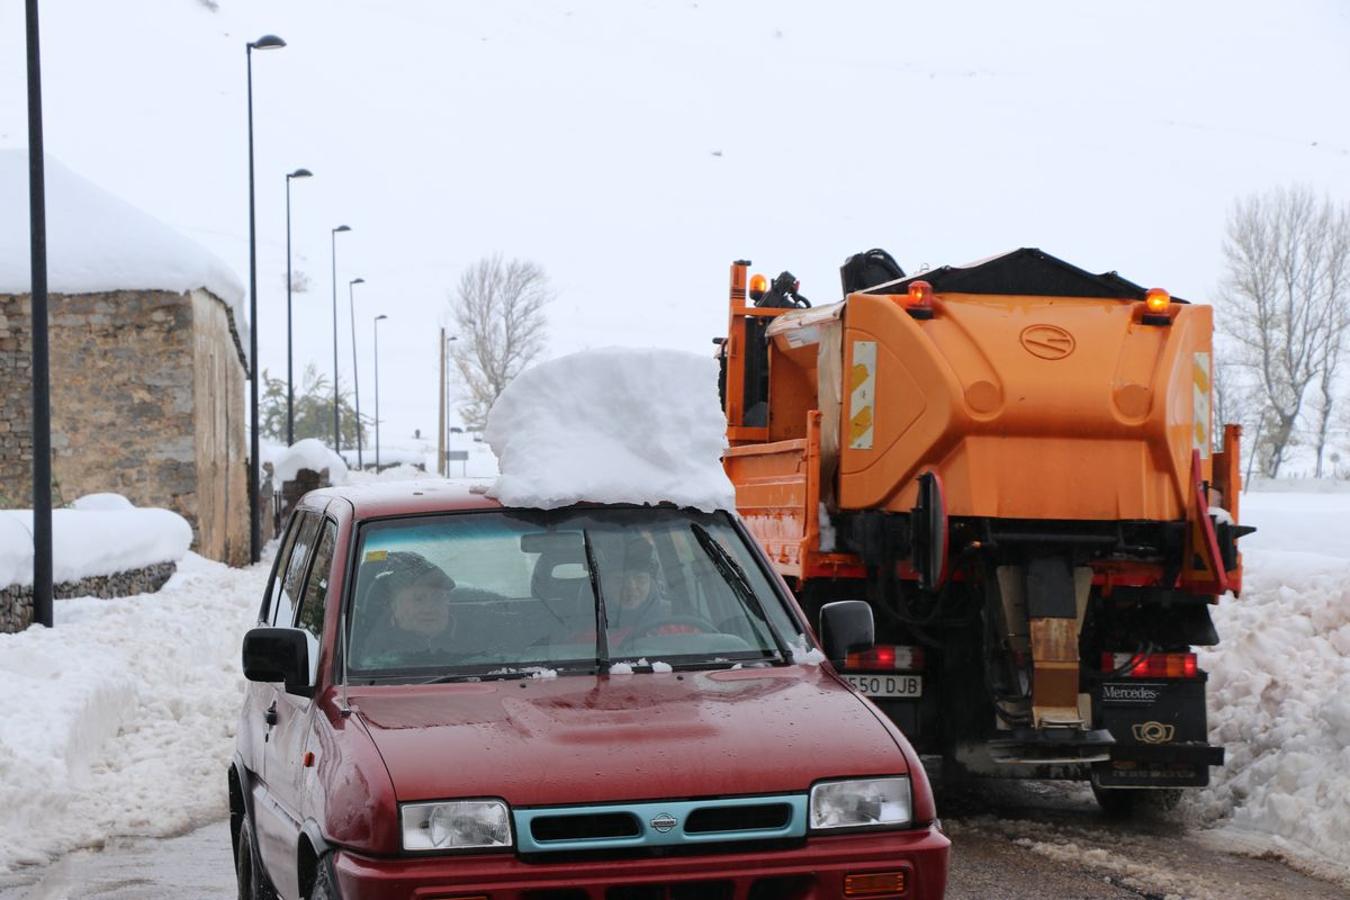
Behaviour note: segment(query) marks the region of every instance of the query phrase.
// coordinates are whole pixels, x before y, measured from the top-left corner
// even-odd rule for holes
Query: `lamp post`
[[[349,281],[349,301],[352,335],[353,361],[353,379],[358,459],[358,470],[363,468],[363,444],[361,436],[361,424],[359,400],[359,387],[357,357],[357,339],[355,327],[354,300],[354,284],[364,283],[364,278],[358,277]]]
[[[448,478],[451,474],[449,462],[449,454],[451,450],[451,435],[454,429],[449,425],[451,397],[449,386],[450,365],[453,357],[450,345],[458,340],[458,335],[452,335],[445,338],[442,350],[442,356],[446,361],[442,373],[441,393],[443,406],[442,411],[444,458],[444,476]]]
[[[333,385],[334,397],[333,412],[334,434],[334,451],[340,454],[340,426],[338,378],[339,374],[338,351],[338,327],[336,281],[336,234],[350,231],[350,227],[344,224],[332,229],[331,239],[332,245],[332,276],[333,322],[334,372]]]
[[[292,262],[291,239],[291,199],[290,188],[292,179],[313,177],[308,169],[300,168],[286,175],[286,215],[287,237],[287,445],[294,445],[294,390],[292,328]]]
[[[33,526],[34,553],[33,570],[33,622],[48,628],[53,626],[53,557],[50,418],[50,387],[48,341],[48,302],[45,227],[45,184],[40,75],[38,0],[26,0],[27,110],[28,114],[30,219],[32,416]]]
[[[375,466],[377,475],[380,470],[380,426],[378,376],[379,372],[378,363],[378,325],[379,321],[387,319],[388,315],[382,314],[374,317],[374,381],[375,403]]]
[[[259,504],[259,473],[260,433],[258,388],[260,375],[258,362],[257,343],[258,318],[257,313],[257,270],[252,90],[251,55],[253,50],[277,49],[285,46],[285,41],[274,35],[267,35],[246,44],[248,138],[249,176],[249,231],[250,287],[249,328],[250,334],[250,412],[251,432],[248,480],[250,520],[250,560],[256,563],[261,557],[261,522]]]

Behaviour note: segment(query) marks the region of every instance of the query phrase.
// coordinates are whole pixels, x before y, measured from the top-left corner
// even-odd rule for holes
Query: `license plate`
[[[878,675],[844,674],[843,677],[856,689],[867,696],[897,698],[920,698],[922,691],[922,675]]]

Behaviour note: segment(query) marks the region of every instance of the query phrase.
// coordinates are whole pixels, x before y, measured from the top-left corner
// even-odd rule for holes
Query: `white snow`
[[[249,345],[243,285],[223,261],[176,230],[80,176],[49,155],[45,160],[45,182],[48,288],[55,293],[86,293],[122,290],[163,290],[181,293],[203,287],[230,307],[243,348]],[[31,289],[30,236],[28,210],[28,154],[26,149],[0,149],[0,220],[0,294],[27,294]]]
[[[274,483],[283,483],[295,479],[301,469],[308,469],[318,472],[328,469],[330,483],[334,485],[346,484],[348,477],[348,469],[342,458],[319,439],[309,438],[298,441],[289,447],[274,445],[266,447],[262,460],[273,465]]]
[[[1260,837],[1266,846],[1309,866],[1350,874],[1350,544],[1344,525],[1350,513],[1350,493],[1248,493],[1242,496],[1242,521],[1261,530],[1242,540],[1245,584],[1241,598],[1225,596],[1212,613],[1222,643],[1200,654],[1201,667],[1209,672],[1210,738],[1227,748],[1226,765],[1212,771],[1212,784],[1191,799],[1192,811],[1206,821],[1219,821],[1245,838]]]
[[[239,660],[241,638],[254,619],[271,560],[239,571],[189,553],[160,593],[113,600],[88,598],[55,601],[55,628],[34,627],[17,634],[0,634],[0,676],[8,691],[0,732],[0,872],[22,864],[38,864],[77,847],[97,846],[113,836],[172,834],[225,815],[224,772],[232,751],[243,686]]]
[[[117,495],[95,495],[94,508],[57,509],[53,511],[53,579],[60,583],[136,569],[159,563],[179,561],[188,551],[193,537],[191,527],[183,517],[169,510],[149,508],[119,508],[108,497]],[[0,510],[0,586],[31,584],[33,561],[32,510]]]
[[[89,511],[103,511],[133,509],[134,505],[129,499],[122,495],[115,493],[96,493],[83,496],[69,504],[71,508]]]
[[[717,396],[718,363],[702,355],[670,350],[611,348],[579,352],[540,364],[522,373],[506,388],[489,413],[485,436],[498,458],[501,473],[489,494],[507,505],[549,509],[580,502],[654,504],[665,502],[707,510],[734,508],[734,491],[719,461],[724,445],[725,420]]]

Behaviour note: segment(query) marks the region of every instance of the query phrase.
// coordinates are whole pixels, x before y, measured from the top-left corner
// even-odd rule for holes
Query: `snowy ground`
[[[1222,822],[1231,840],[1255,852],[1276,852],[1307,869],[1350,879],[1350,533],[1346,529],[1350,493],[1261,492],[1243,495],[1242,520],[1261,529],[1243,541],[1246,583],[1241,598],[1224,597],[1213,615],[1223,643],[1201,656],[1201,667],[1210,672],[1210,737],[1228,749],[1226,766],[1216,771],[1210,787],[1192,798],[1191,811],[1206,823]]]
[[[0,872],[19,865],[40,864],[75,848],[97,846],[115,835],[168,835],[220,817],[225,812],[224,775],[243,693],[239,656],[242,635],[255,617],[271,558],[241,571],[189,554],[161,592],[114,600],[89,598],[55,601],[55,628],[34,627],[20,634],[0,635],[0,677],[7,687],[0,734]]]

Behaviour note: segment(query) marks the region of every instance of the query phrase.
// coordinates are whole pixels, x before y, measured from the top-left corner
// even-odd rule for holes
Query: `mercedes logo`
[[[1028,327],[1021,332],[1020,340],[1025,349],[1032,354],[1042,359],[1055,360],[1063,359],[1072,353],[1075,347],[1075,340],[1065,329],[1053,325],[1041,324]]]
[[[662,813],[650,820],[650,825],[657,831],[663,834],[669,832],[678,825],[678,820],[673,816],[667,813]]]

